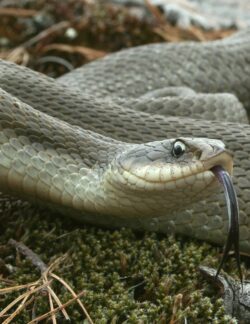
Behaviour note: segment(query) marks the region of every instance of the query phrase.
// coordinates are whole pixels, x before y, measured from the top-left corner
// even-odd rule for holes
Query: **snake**
[[[248,121],[250,110],[250,29],[246,28],[224,39],[211,41],[149,44],[123,50],[109,55],[69,72],[58,79],[54,79],[25,67],[4,60],[0,60],[0,191],[45,206],[80,221],[106,227],[128,226],[136,230],[146,230],[167,233],[179,233],[218,244],[224,244],[228,225],[223,194],[216,178],[211,169],[219,165],[232,175],[238,197],[240,213],[240,251],[250,252],[250,127]]]

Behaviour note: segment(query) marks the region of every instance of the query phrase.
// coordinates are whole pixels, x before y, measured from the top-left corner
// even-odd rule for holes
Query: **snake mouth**
[[[204,167],[213,176],[213,181],[212,179],[211,185],[213,185],[219,187],[220,185],[220,181],[218,177],[214,171],[215,168],[221,168],[226,172],[227,172],[230,177],[232,177],[233,173],[233,162],[232,153],[228,150],[223,149],[225,150],[218,151],[217,155],[211,158],[204,161]]]
[[[221,149],[216,152],[216,155],[215,155],[210,158],[208,158],[203,161],[204,167],[204,169],[209,170],[212,174],[213,172],[214,171],[210,170],[216,166],[220,166],[225,170],[227,171],[230,176],[232,176],[233,172],[233,163],[232,154],[229,150]]]

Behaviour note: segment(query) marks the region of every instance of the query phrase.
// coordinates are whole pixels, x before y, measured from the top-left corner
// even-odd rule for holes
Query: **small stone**
[[[71,28],[67,28],[67,30],[65,32],[65,36],[70,39],[72,40],[76,38],[78,36],[78,32],[74,28],[70,27]]]

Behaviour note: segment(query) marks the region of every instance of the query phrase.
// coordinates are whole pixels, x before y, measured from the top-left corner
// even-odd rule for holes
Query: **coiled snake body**
[[[250,111],[250,30],[246,29],[224,40],[205,43],[155,44],[126,50],[89,64],[58,79],[54,80],[27,69],[4,61],[0,61],[0,185],[2,192],[9,192],[27,199],[42,202],[80,220],[107,226],[128,226],[139,229],[181,233],[218,243],[223,244],[227,230],[227,220],[223,211],[224,201],[218,192],[214,194],[217,182],[210,170],[214,165],[221,164],[231,173],[232,161],[221,141],[234,153],[234,180],[239,199],[240,213],[240,244],[242,250],[250,251],[250,161],[249,126],[245,109]]]

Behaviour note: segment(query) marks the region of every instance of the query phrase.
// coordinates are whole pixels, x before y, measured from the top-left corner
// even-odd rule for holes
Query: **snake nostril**
[[[194,153],[194,159],[196,160],[200,160],[202,155],[202,151],[198,150],[197,149]]]

